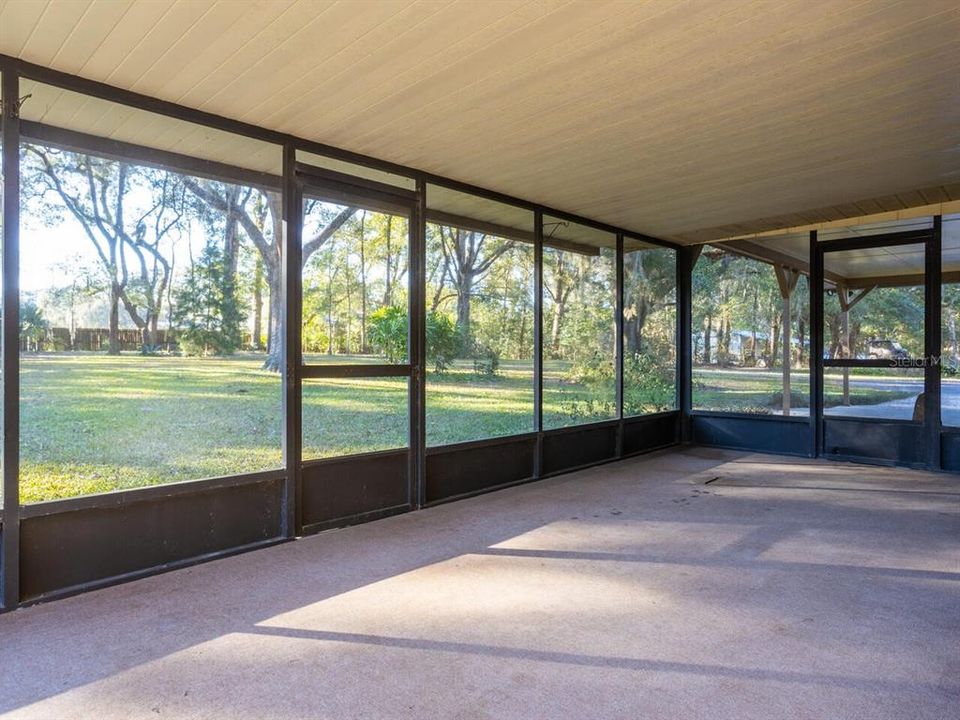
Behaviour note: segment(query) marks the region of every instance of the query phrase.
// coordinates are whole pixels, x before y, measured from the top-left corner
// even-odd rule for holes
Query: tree
[[[198,262],[194,265],[182,288],[175,293],[175,308],[173,319],[179,330],[180,347],[187,355],[229,355],[236,351],[241,341],[240,325],[241,321],[241,312],[233,285],[228,279],[230,273],[227,255],[215,241],[207,242]]]
[[[391,363],[398,364],[404,362],[407,357],[408,319],[405,308],[393,306],[379,308],[371,314],[370,340],[373,346]]]
[[[184,182],[187,189],[213,209],[234,220],[257,249],[262,257],[269,295],[269,312],[268,354],[264,364],[265,369],[279,371],[284,327],[282,292],[283,267],[282,262],[282,199],[280,193],[270,190],[259,190],[255,193],[241,193],[233,195],[224,191],[223,184],[188,177],[184,177]],[[304,209],[304,217],[321,217],[320,226],[312,228],[309,234],[305,223],[300,266],[305,265],[313,254],[321,247],[354,215],[356,208],[322,204],[321,213],[310,213],[319,201],[310,201]],[[249,202],[255,194],[261,194],[267,212],[258,212],[256,203]]]
[[[54,314],[54,323],[66,323],[69,336],[69,341],[66,349],[75,349],[78,316],[92,299],[103,294],[108,289],[103,280],[103,274],[97,265],[86,263],[81,255],[77,254],[55,265],[56,269],[71,279],[67,285],[50,287],[43,295],[43,306]]]
[[[109,354],[119,354],[120,306],[139,330],[144,344],[153,344],[165,297],[173,272],[172,260],[167,257],[170,244],[178,231],[183,217],[183,193],[179,175],[91,155],[58,150],[35,144],[25,144],[24,149],[24,186],[28,201],[39,201],[52,194],[81,227],[93,246],[107,278],[109,297]],[[51,224],[59,219],[45,203],[41,216]]]
[[[644,332],[648,320],[658,307],[675,303],[676,276],[675,261],[675,253],[669,250],[654,248],[626,253],[624,286],[625,298],[624,329],[627,353],[636,354],[644,351]]]
[[[549,349],[552,356],[558,357],[560,353],[561,333],[566,312],[567,301],[577,282],[576,272],[577,268],[575,261],[569,257],[567,252],[555,249],[543,253],[545,273],[544,282],[544,289],[551,302],[551,325]]]
[[[464,348],[469,347],[472,340],[471,329],[471,297],[475,283],[492,267],[496,260],[514,247],[514,241],[473,231],[442,225],[428,225],[438,235],[439,245],[444,263],[444,272],[442,277],[450,277],[457,296],[457,325],[460,331]]]
[[[26,349],[30,350],[31,344],[34,349],[38,349],[49,327],[49,323],[45,317],[42,310],[33,300],[28,299],[20,302],[19,313],[19,337],[26,345]]]

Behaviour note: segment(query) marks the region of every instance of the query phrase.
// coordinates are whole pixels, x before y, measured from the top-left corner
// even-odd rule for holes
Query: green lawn
[[[275,468],[280,465],[280,377],[260,370],[260,358],[214,359],[127,356],[113,357],[97,354],[53,354],[21,358],[21,499],[28,502],[180,480]]]
[[[280,467],[281,404],[279,375],[261,370],[261,356],[245,355],[224,359],[64,353],[23,356],[21,378],[21,496],[24,503],[161,483],[270,469]],[[407,378],[305,380],[303,398],[304,458],[320,458],[407,446]],[[531,362],[503,361],[496,377],[478,376],[470,362],[457,362],[444,374],[427,374],[427,441],[430,446],[529,432],[533,429],[533,374]],[[694,407],[715,409],[772,412],[780,389],[780,373],[695,370]],[[595,388],[565,380],[567,365],[552,361],[544,363],[544,425],[548,428],[612,418],[613,385]],[[910,395],[910,391],[852,387],[852,404],[871,404]],[[807,393],[806,375],[795,373],[794,393]],[[839,385],[827,386],[828,404],[839,403]],[[350,358],[316,358],[310,361],[344,362]]]
[[[21,496],[23,503],[161,483],[270,469],[280,467],[281,408],[279,375],[261,370],[262,358],[256,355],[216,358],[143,357],[135,354],[111,357],[100,354],[61,353],[23,356],[21,366]],[[305,380],[303,398],[304,458],[319,458],[400,447],[407,444],[407,378]],[[503,361],[496,377],[477,376],[471,363],[458,362],[445,374],[427,374],[427,436],[430,446],[526,432],[533,430],[532,363]],[[612,387],[604,390],[604,398],[593,398],[590,389],[563,380],[565,365],[548,362],[544,379],[544,418],[548,427],[603,419],[607,402],[613,400]]]

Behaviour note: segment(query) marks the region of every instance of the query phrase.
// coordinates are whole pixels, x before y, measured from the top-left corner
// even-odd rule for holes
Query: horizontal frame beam
[[[302,365],[300,376],[304,379],[345,378],[409,377],[412,373],[412,365],[408,364],[331,364],[329,365]]]
[[[933,229],[921,229],[908,231],[843,238],[825,241],[821,239],[818,246],[823,253],[839,252],[862,249],[870,249],[882,247],[890,247],[913,244],[922,244],[933,237]]]
[[[281,469],[228,476],[175,482],[164,484],[104,492],[95,494],[21,505],[21,518],[28,519],[84,510],[125,507],[132,504],[179,496],[197,494],[217,489],[255,484],[267,481],[282,480],[286,473]]]
[[[427,208],[425,215],[427,223],[462,229],[468,231],[534,244],[536,235],[533,230],[525,230],[471,218],[457,214]],[[533,224],[533,216],[531,215],[531,228]]]
[[[196,158],[192,156],[102,137],[49,125],[28,121],[21,121],[21,139],[72,152],[97,155],[113,161],[134,160],[139,164],[212,180],[253,187],[272,192],[280,192],[282,187],[282,177],[221,162]]]
[[[312,191],[323,193],[330,192],[337,198],[354,196],[358,199],[366,199],[376,205],[382,205],[387,208],[398,208],[409,214],[417,201],[417,193],[414,191],[300,162],[296,162],[294,170],[298,180],[302,184],[306,195],[310,195]]]

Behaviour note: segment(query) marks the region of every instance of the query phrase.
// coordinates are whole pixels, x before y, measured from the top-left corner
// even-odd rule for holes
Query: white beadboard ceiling
[[[660,237],[689,242],[960,199],[960,6],[953,0],[628,0],[624,1],[404,0],[0,0],[0,52],[120,87],[436,173]],[[89,132],[124,135],[104,114],[37,103],[23,112]],[[149,134],[153,145],[203,154],[202,134],[187,142],[155,128]],[[249,148],[239,143],[234,155],[251,157]]]

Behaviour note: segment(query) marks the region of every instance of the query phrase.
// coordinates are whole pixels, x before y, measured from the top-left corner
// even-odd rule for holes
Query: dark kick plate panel
[[[812,428],[808,420],[792,420],[770,416],[765,416],[756,418],[703,415],[691,416],[692,440],[695,444],[741,450],[803,456],[809,456],[812,448]]]
[[[952,472],[960,472],[960,432],[941,432],[941,469]]]
[[[304,464],[302,471],[302,490],[301,501],[303,526],[307,526],[347,519],[409,504],[408,467],[408,451],[399,451],[347,457]]]
[[[21,556],[20,579],[22,601],[31,600],[42,595],[140,571],[277,538],[281,533],[280,513],[282,480],[277,479],[150,499],[119,506],[71,510],[21,519]]]
[[[824,418],[824,439],[823,456],[827,458],[834,457],[917,466],[925,465],[926,461],[924,429],[922,425],[906,423],[890,423],[879,420],[864,421],[831,419]]]
[[[617,434],[617,424],[603,426],[557,430],[544,433],[543,440],[543,457],[542,461],[543,473],[547,475],[612,459],[616,456]]]
[[[428,449],[426,460],[426,503],[432,503],[446,499],[532,478],[534,470],[534,458],[536,450],[536,436],[506,439],[500,441],[486,441],[479,445]]]
[[[660,415],[625,419],[623,424],[622,455],[627,456],[678,443],[680,428],[680,416],[678,412]]]

